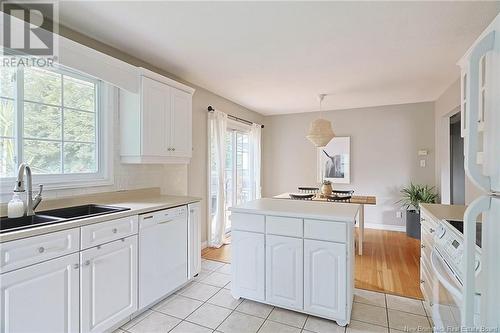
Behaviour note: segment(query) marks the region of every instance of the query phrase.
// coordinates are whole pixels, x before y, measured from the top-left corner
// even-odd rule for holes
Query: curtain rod
[[[248,125],[255,124],[252,121],[246,120],[232,115],[228,114],[228,118],[230,118],[237,121],[247,124],[250,124]],[[207,109],[209,111],[207,112],[212,112],[216,110],[211,106],[209,105]],[[261,125],[261,128],[264,128],[264,125]]]

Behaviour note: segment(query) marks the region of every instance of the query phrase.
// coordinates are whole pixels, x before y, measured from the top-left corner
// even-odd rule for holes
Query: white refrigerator
[[[471,202],[464,215],[464,249],[462,267],[464,274],[462,311],[461,315],[462,325],[466,327],[500,328],[500,14],[480,36],[459,62],[462,70],[462,134],[464,138],[465,168],[466,174],[470,181],[484,191],[484,195]],[[481,270],[480,274],[475,274],[475,254],[476,224],[480,216],[482,224]],[[480,315],[475,317],[475,302],[479,302]]]

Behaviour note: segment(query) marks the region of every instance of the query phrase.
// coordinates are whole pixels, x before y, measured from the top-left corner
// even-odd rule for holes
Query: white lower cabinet
[[[237,260],[233,260],[231,265],[232,271],[232,294],[236,297],[251,298],[249,299],[264,301],[265,297],[265,257],[264,234],[260,234],[251,232],[239,231],[232,231],[232,256]]]
[[[23,268],[0,275],[0,333],[31,332],[49,333],[58,332],[79,332],[79,257],[76,253]]]
[[[231,290],[233,297],[239,297],[278,306],[337,321],[343,327],[349,323],[352,306],[354,273],[353,258],[353,244],[354,220],[348,222],[306,219],[275,216],[260,214],[236,212],[237,220],[232,233],[232,273]],[[326,240],[316,240],[320,237]]]
[[[266,301],[273,304],[295,309],[303,309],[303,239],[271,235],[267,235],[266,240]]]
[[[188,260],[188,278],[192,278],[201,272],[201,206],[199,202],[188,205]]]
[[[81,333],[94,332],[102,332],[112,327],[137,310],[137,236],[133,236],[119,240],[86,250],[81,253]]]
[[[331,318],[344,318],[346,314],[347,295],[346,290],[347,281],[346,248],[345,244],[322,241],[311,240],[305,239],[304,244],[304,310],[319,315]]]

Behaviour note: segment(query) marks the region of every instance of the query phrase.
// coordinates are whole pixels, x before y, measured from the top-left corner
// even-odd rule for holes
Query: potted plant
[[[407,187],[401,189],[402,197],[398,202],[406,209],[406,232],[408,236],[415,238],[420,239],[420,212],[419,203],[435,203],[438,196],[434,190],[436,188],[425,185],[416,185],[412,183]]]

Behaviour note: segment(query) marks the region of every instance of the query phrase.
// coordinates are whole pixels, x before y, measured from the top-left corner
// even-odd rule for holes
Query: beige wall
[[[458,79],[435,101],[435,135],[436,157],[436,184],[440,187],[441,203],[450,204],[450,158],[449,121],[449,117],[460,111],[460,79]],[[466,176],[465,183],[465,203],[468,204],[482,194],[481,190],[471,183]]]
[[[434,103],[429,103],[410,104],[323,112],[323,117],[332,121],[334,131],[337,136],[351,136],[351,185],[334,185],[335,189],[354,189],[356,194],[376,195],[378,203],[375,207],[367,207],[365,220],[367,224],[380,224],[403,227],[405,220],[395,217],[400,205],[395,204],[399,197],[399,189],[411,182],[435,185],[434,153]],[[305,137],[310,122],[319,116],[318,112],[297,114],[272,116],[266,119],[267,123],[263,143],[263,178],[264,196],[270,196],[289,191],[294,191],[299,185],[316,185],[317,159],[316,149]],[[429,149],[425,168],[419,167],[418,149]]]
[[[107,45],[64,27],[60,27],[60,34],[87,46],[136,66],[143,67],[186,84],[196,89],[193,98],[193,157],[189,165],[124,165],[119,163],[119,151],[117,151],[117,160],[115,164],[115,172],[120,176],[114,185],[124,189],[145,187],[157,185],[159,179],[162,192],[168,194],[187,194],[203,198],[202,205],[202,241],[206,241],[207,224],[207,106],[211,105],[220,110],[233,115],[259,123],[264,123],[263,116],[206,90],[174,76],[139,59],[140,55],[136,57],[124,53]],[[93,192],[106,191],[110,187],[89,189]],[[115,144],[119,145],[119,140],[115,140]]]

